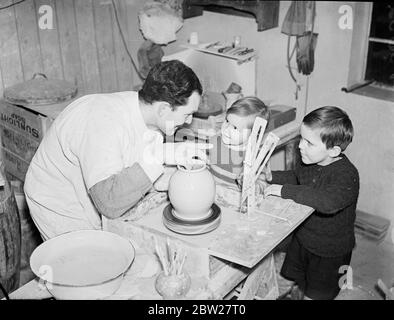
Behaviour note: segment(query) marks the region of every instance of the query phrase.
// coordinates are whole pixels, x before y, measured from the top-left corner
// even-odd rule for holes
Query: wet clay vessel
[[[184,220],[200,220],[209,216],[212,212],[211,208],[214,202],[215,196],[215,182],[213,177],[207,168],[205,164],[198,164],[189,169],[178,165],[178,170],[172,175],[169,184],[168,195],[173,208],[173,214],[178,218]]]

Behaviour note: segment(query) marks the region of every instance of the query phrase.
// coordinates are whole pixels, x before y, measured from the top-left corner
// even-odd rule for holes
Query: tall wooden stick
[[[279,138],[274,134],[270,132],[265,139],[261,149],[260,146],[262,139],[263,141],[264,132],[268,121],[258,117],[255,121],[253,126],[251,135],[248,142],[244,163],[244,170],[242,191],[241,195],[240,212],[242,211],[242,207],[245,201],[247,201],[247,215],[249,219],[251,214],[255,209],[255,185],[258,177],[271,156],[279,141]]]

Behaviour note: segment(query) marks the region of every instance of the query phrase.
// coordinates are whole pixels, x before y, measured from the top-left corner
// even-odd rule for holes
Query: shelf
[[[195,45],[185,44],[181,45],[181,47],[197,50],[198,51],[216,55],[225,57],[231,59],[235,60],[239,63],[242,63],[253,60],[257,56],[256,52],[253,48],[241,47],[234,47],[234,49],[230,50],[230,53],[222,53],[218,51],[219,49],[224,48],[230,46],[230,44],[214,44],[217,42],[212,42],[214,43],[208,43]],[[252,52],[241,55],[237,54],[231,54],[232,50],[234,53],[236,49],[240,49],[238,51],[239,53],[242,48],[244,49],[242,51],[249,49],[249,50],[253,50]]]

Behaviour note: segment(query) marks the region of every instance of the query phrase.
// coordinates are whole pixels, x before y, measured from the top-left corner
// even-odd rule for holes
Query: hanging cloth
[[[296,84],[296,100],[298,97],[298,92],[300,88],[290,66],[290,62],[295,52],[298,72],[308,76],[314,70],[314,53],[316,46],[318,34],[313,32],[316,13],[316,6],[315,1],[292,1],[288,11],[283,22],[281,32],[288,35],[287,52],[287,60],[289,73]],[[290,39],[293,35],[297,38],[292,52],[290,54]]]
[[[306,10],[308,2],[315,2],[313,1],[292,1],[287,13],[284,19],[281,32],[290,36],[299,36],[303,35],[306,31],[306,25],[307,15]]]

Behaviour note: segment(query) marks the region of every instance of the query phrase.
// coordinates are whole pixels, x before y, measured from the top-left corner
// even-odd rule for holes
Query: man
[[[202,93],[200,81],[192,70],[181,62],[175,60],[158,63],[150,71],[140,92],[122,92],[107,94],[96,94],[84,96],[67,106],[55,120],[43,139],[31,162],[26,176],[24,190],[31,215],[44,240],[69,231],[85,229],[101,229],[101,215],[111,218],[116,218],[125,214],[151,189],[152,185],[163,172],[163,164],[180,164],[186,162],[196,155],[204,159],[207,145],[199,145],[192,143],[163,143],[162,133],[171,136],[180,125],[191,122],[193,113],[198,109]]]

